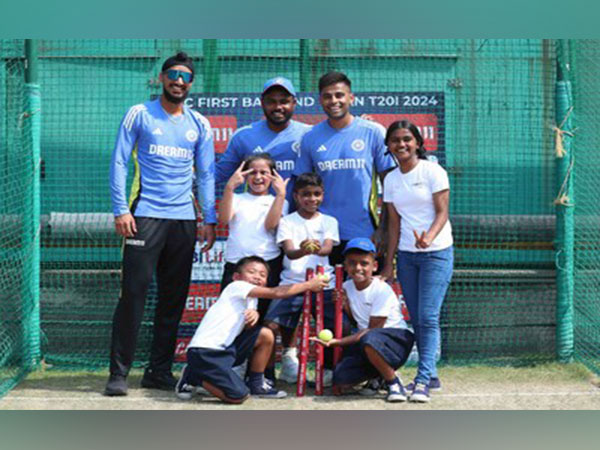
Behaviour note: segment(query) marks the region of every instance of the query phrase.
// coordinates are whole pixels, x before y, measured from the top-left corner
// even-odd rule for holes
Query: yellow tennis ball
[[[308,251],[313,252],[317,250],[318,250],[319,246],[314,242],[311,241],[306,244],[305,247]]]
[[[318,275],[320,279],[324,280],[325,282],[329,282],[330,280],[330,276],[327,274],[320,274]]]
[[[328,329],[324,329],[319,332],[318,337],[321,341],[326,342],[330,341],[333,337],[333,332]]]

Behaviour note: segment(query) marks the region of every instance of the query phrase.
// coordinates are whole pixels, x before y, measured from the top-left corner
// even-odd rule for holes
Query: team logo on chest
[[[185,135],[187,140],[190,142],[196,142],[198,138],[198,133],[194,130],[188,130]]]
[[[298,155],[300,154],[300,141],[297,141],[293,143],[291,147],[292,151]]]
[[[351,144],[351,148],[355,151],[359,152],[365,149],[365,144],[364,140],[360,139],[355,139]]]

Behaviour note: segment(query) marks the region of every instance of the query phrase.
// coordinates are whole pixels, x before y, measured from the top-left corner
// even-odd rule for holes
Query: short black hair
[[[260,153],[256,153],[252,154],[244,160],[244,164],[242,170],[245,171],[249,169],[251,163],[258,160],[265,160],[268,164],[272,175],[276,167],[276,163],[269,153],[262,152]]]
[[[330,71],[322,76],[319,80],[319,93],[323,91],[323,89],[334,84],[339,83],[345,83],[351,91],[351,81],[344,73],[336,71]]]
[[[255,262],[264,265],[267,271],[268,274],[270,270],[270,268],[267,262],[262,258],[258,256],[247,256],[249,257],[244,257],[237,262],[234,268],[234,272],[239,274],[245,265]]]
[[[319,187],[323,188],[323,181],[320,175],[316,173],[312,172],[307,172],[298,176],[295,180],[293,188],[293,192],[297,192],[301,189],[308,186],[312,186]]]

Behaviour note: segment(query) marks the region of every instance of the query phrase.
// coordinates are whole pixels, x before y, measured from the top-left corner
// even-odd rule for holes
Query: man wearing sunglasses
[[[104,392],[108,396],[127,395],[126,378],[133,362],[138,332],[142,320],[147,291],[155,274],[158,292],[149,365],[144,372],[142,387],[169,390],[173,390],[177,381],[171,373],[178,327],[187,296],[197,234],[204,245],[201,251],[209,251],[215,240],[214,148],[212,130],[206,118],[183,105],[193,82],[194,68],[192,60],[185,53],[181,52],[164,62],[160,76],[163,92],[159,99],[132,106],[122,120],[111,162],[110,179],[111,197],[117,233],[124,237],[121,295],[114,314],[110,358],[110,376]],[[197,198],[201,205],[204,225],[197,233],[197,214],[194,200],[193,183],[194,171],[196,176]],[[126,183],[129,159],[133,155],[135,172],[128,202],[126,196]]]

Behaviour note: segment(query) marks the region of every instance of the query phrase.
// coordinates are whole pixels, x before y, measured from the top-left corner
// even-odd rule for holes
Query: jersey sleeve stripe
[[[204,142],[212,137],[212,128],[210,123],[208,119],[204,116],[198,112],[192,109],[192,113],[204,128],[204,130],[199,130],[204,133]]]
[[[134,121],[136,117],[139,113],[140,111],[145,110],[145,106],[142,104],[138,105],[136,105],[130,108],[124,120],[124,124],[125,128],[129,131],[131,131]]]

